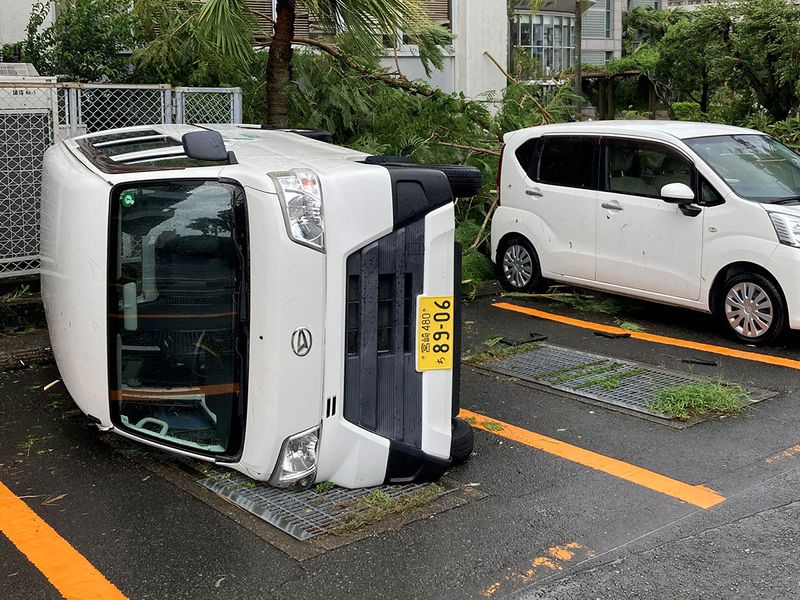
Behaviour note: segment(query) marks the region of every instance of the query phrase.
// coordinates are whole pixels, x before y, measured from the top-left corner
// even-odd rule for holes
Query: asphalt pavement
[[[800,533],[800,399],[797,369],[636,339],[608,339],[584,329],[497,308],[497,300],[607,325],[630,321],[655,334],[734,349],[742,347],[724,339],[711,316],[632,301],[616,314],[581,312],[551,301],[502,298],[499,293],[469,301],[464,308],[464,353],[480,350],[486,339],[499,334],[513,340],[530,339],[530,333],[546,335],[549,343],[734,382],[777,394],[739,414],[679,429],[544,391],[465,365],[462,370],[462,405],[475,413],[687,484],[711,489],[725,499],[707,510],[634,482],[514,440],[497,431],[476,431],[476,449],[470,460],[447,475],[487,496],[301,561],[289,556],[260,534],[254,518],[227,504],[210,502],[150,468],[137,454],[110,443],[75,409],[61,384],[42,390],[59,376],[54,366],[0,374],[0,481],[127,598],[279,598],[283,599],[426,598],[787,598],[799,597],[800,579],[796,549]],[[61,597],[56,588],[8,538],[0,534],[0,597],[11,600]],[[800,360],[800,343],[796,334],[779,347],[747,351]],[[717,360],[718,366],[687,364],[682,359]]]

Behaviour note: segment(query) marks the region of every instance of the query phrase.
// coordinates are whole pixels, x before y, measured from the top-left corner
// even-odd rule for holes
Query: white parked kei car
[[[504,286],[516,291],[532,291],[548,280],[714,313],[736,340],[751,344],[771,343],[789,328],[800,329],[800,155],[759,131],[720,125],[685,122],[633,121],[601,121],[534,127],[506,134],[498,182],[499,206],[492,221],[491,250]]]
[[[454,244],[454,195],[474,195],[481,187],[477,169],[403,163],[395,157],[373,157],[307,137],[314,132],[282,131],[231,125],[198,126],[156,125],[98,132],[57,143],[45,156],[41,223],[42,293],[54,352],[63,380],[78,406],[101,428],[162,449],[224,465],[282,488],[327,480],[348,488],[433,479],[472,451],[472,430],[458,414],[460,252]]]

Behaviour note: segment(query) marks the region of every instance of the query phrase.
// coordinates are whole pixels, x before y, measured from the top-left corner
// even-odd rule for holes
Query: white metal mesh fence
[[[54,125],[53,116],[56,99],[55,88],[47,85],[21,88],[0,87],[0,277],[11,275],[36,272],[39,266],[39,203],[41,188],[41,171],[44,152],[54,141]]]
[[[41,171],[44,152],[56,139],[113,128],[160,123],[241,123],[241,93],[239,88],[172,88],[166,85],[145,86],[60,83],[34,83],[28,81],[19,83],[0,82],[0,278],[39,272],[39,214],[41,190]]]

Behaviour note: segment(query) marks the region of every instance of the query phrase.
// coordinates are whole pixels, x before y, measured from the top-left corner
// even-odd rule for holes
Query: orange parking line
[[[503,302],[493,304],[495,307],[581,328],[616,334],[629,334],[630,338],[706,352],[757,362],[796,369],[800,369],[800,361],[796,360],[723,347],[719,346],[642,332],[636,332],[616,327],[559,315],[535,309]]]
[[[696,486],[670,478],[655,472],[582,448],[464,409],[461,409],[459,416],[468,420],[473,427],[483,430],[599,471],[603,472],[705,509],[710,508],[724,501],[725,497],[704,486]]]
[[[90,563],[9,489],[0,482],[0,530],[36,567],[67,600],[127,600],[125,596]]]

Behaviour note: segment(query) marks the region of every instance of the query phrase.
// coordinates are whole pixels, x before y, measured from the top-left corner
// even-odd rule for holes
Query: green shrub
[[[682,121],[688,121],[703,122],[708,120],[706,115],[702,112],[698,103],[694,102],[674,102],[671,106],[672,115],[675,120]]]

